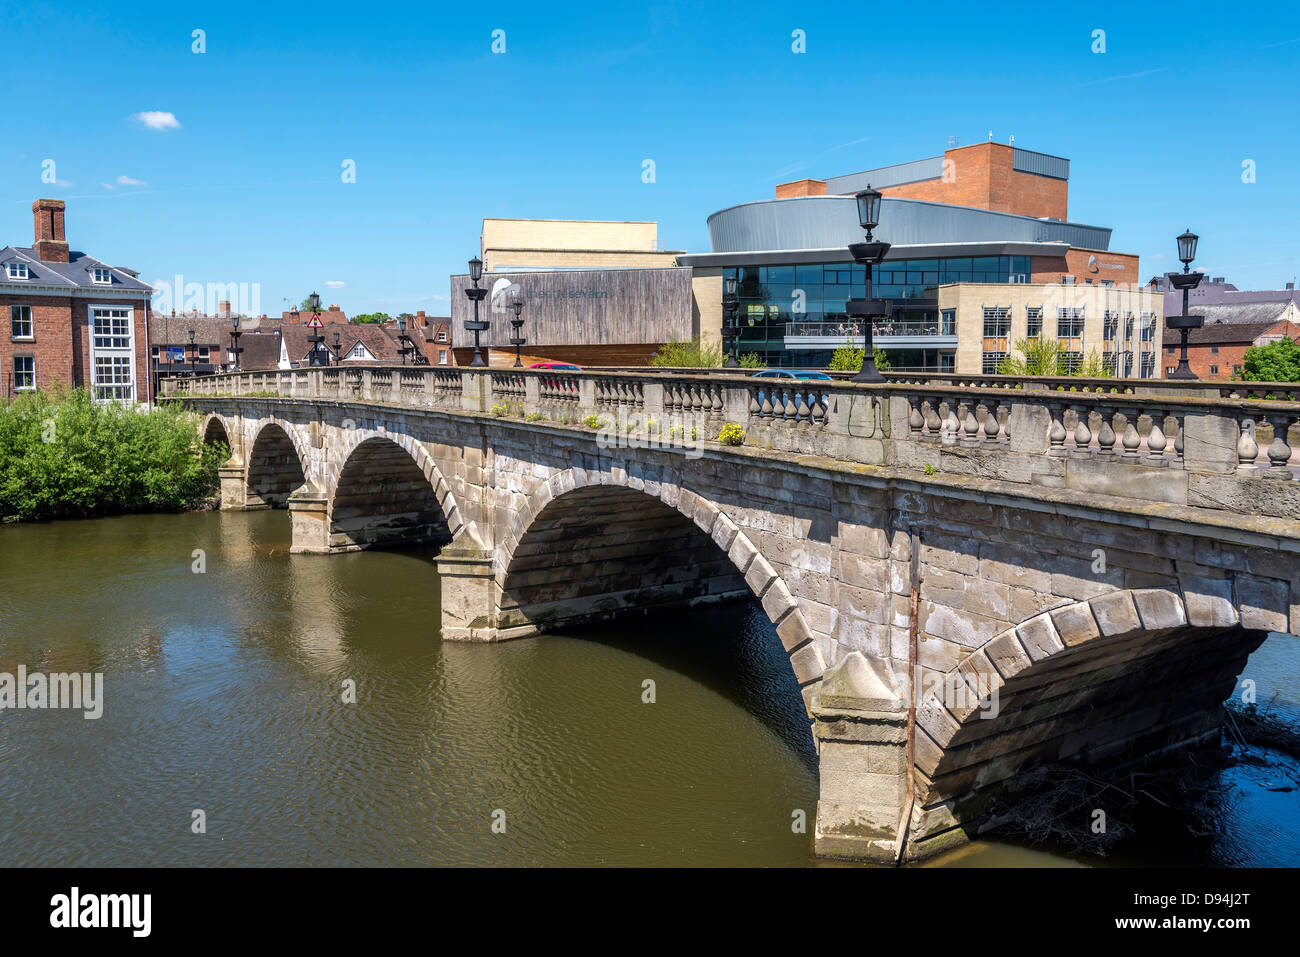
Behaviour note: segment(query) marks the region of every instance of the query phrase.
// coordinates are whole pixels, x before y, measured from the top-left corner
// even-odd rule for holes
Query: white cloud
[[[331,281],[326,281],[324,285],[328,288],[335,289],[343,288],[346,284],[342,281],[333,280]]]
[[[102,187],[109,190],[113,190],[117,187],[109,183],[101,183]]]
[[[431,297],[436,301],[449,301],[449,297],[439,294],[435,294]]]
[[[74,184],[64,180],[60,179],[56,179],[53,185],[61,187],[72,187]]]
[[[156,130],[179,129],[180,125],[173,113],[164,111],[145,111],[134,114],[132,118],[148,128]]]
[[[121,185],[134,186],[144,186],[148,184],[144,182],[125,175],[119,175],[116,180],[117,183]]]

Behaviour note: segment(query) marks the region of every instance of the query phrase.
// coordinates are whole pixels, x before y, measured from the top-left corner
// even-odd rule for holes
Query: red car
[[[542,380],[542,389],[569,396],[576,396],[579,389],[575,380],[564,378],[547,378]],[[582,371],[580,367],[570,363],[552,362],[533,363],[529,368],[559,372],[573,372]]]
[[[574,364],[554,362],[533,363],[529,368],[536,369],[544,369],[558,371],[582,371],[580,367]]]

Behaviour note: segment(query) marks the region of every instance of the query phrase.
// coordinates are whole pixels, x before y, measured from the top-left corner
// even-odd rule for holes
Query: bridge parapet
[[[397,408],[490,414],[569,426],[596,425],[614,443],[694,438],[707,446],[727,422],[741,426],[751,447],[877,466],[904,467],[1153,501],[1284,517],[1300,514],[1295,426],[1300,419],[1300,387],[1284,384],[1226,383],[1188,387],[1156,380],[1078,380],[1044,377],[897,375],[879,386],[848,381],[759,379],[714,371],[641,371],[481,370],[374,366],[233,373],[163,381],[163,397],[240,396],[371,403]]]

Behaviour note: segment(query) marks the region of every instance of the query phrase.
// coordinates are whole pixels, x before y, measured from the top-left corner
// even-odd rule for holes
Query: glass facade
[[[741,332],[739,351],[760,353],[771,366],[825,367],[833,350],[786,350],[785,336],[849,336],[862,334],[846,311],[849,299],[866,297],[865,267],[852,263],[808,264],[730,267],[723,270],[723,277],[736,276]],[[1005,283],[1029,279],[1031,258],[1010,255],[885,261],[874,269],[872,297],[889,301],[891,316],[876,323],[876,335],[889,334],[881,327],[888,326],[895,335],[956,334],[946,329],[937,309],[937,286],[957,282]],[[937,348],[887,350],[894,368],[951,368],[951,348],[942,351]]]

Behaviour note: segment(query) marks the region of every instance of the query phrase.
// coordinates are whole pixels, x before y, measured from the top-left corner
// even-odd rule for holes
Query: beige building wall
[[[662,267],[673,265],[678,251],[663,251],[658,249],[657,222],[506,219],[483,219],[481,240],[481,253],[486,271],[509,271],[517,267],[594,268]]]
[[[1014,284],[955,283],[938,287],[938,306],[941,316],[945,310],[955,310],[958,341],[954,370],[959,374],[982,375],[985,346],[983,311],[985,307],[1011,308],[1011,324],[1007,342],[1007,352],[1022,356],[1014,344],[1028,337],[1028,308],[1042,308],[1042,336],[1059,338],[1057,323],[1060,308],[1079,308],[1083,310],[1084,326],[1082,341],[1073,343],[1086,359],[1094,350],[1099,356],[1107,352],[1103,332],[1105,315],[1108,311],[1118,313],[1122,338],[1125,318],[1130,312],[1134,318],[1132,343],[1119,342],[1116,351],[1133,351],[1135,369],[1140,369],[1140,358],[1145,350],[1155,355],[1153,378],[1160,378],[1164,374],[1158,351],[1163,337],[1163,294],[1149,292],[1140,286],[1120,285],[1109,287],[1092,284]],[[1144,313],[1154,314],[1155,330],[1147,342],[1141,340],[1141,321]]]
[[[699,338],[701,345],[722,345],[721,330],[723,319],[722,305],[723,291],[722,267],[694,267],[692,274],[692,325],[695,336]]]

